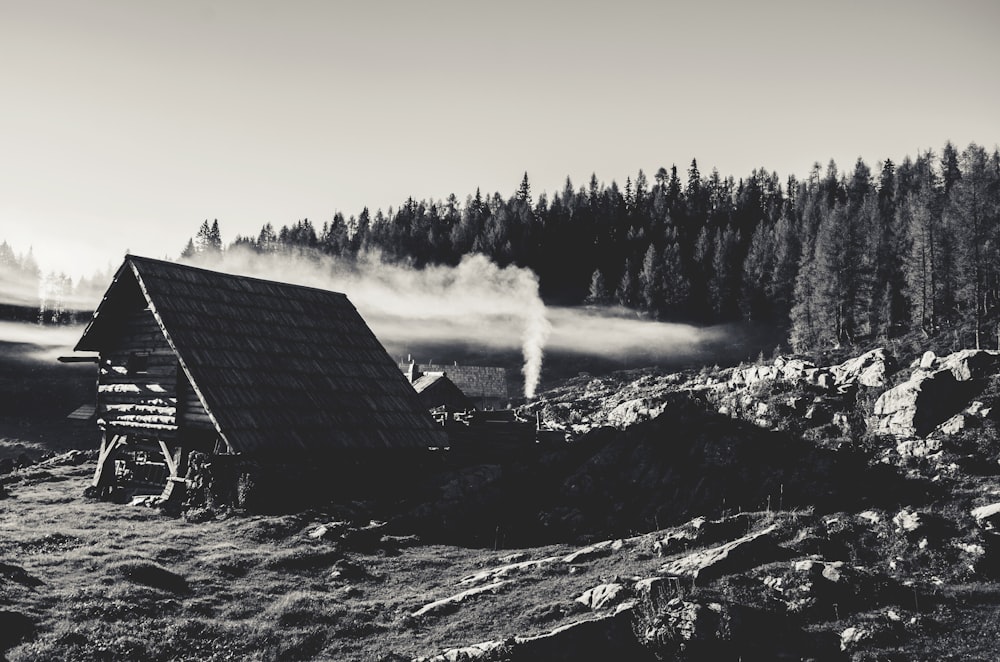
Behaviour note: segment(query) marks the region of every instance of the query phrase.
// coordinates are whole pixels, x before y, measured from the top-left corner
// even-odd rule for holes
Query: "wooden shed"
[[[475,408],[474,404],[448,377],[446,373],[437,372],[435,373],[424,373],[411,377],[413,388],[418,394],[424,406],[428,409],[435,409],[442,408],[448,411],[463,411]]]
[[[155,493],[158,488],[168,498],[176,485],[191,483],[188,459],[195,450],[203,457],[251,459],[259,465],[293,463],[328,465],[360,453],[376,456],[440,446],[444,437],[404,375],[343,293],[229,274],[136,256],[127,256],[74,350],[98,352],[97,419],[102,432],[100,455],[94,478],[94,487],[126,487],[134,493]]]
[[[445,373],[450,381],[479,409],[498,409],[508,407],[510,402],[507,379],[506,369],[499,367],[460,365],[457,362],[453,364],[419,364],[419,370],[424,374]],[[410,359],[397,363],[403,373],[412,374],[414,362]]]

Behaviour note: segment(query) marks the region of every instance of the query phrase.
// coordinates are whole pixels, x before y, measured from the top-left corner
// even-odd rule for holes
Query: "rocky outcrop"
[[[607,423],[618,428],[624,428],[639,422],[650,420],[662,413],[666,405],[663,401],[645,398],[638,398],[621,403],[607,413]]]
[[[776,358],[772,365],[759,365],[734,369],[729,382],[730,388],[748,388],[757,386],[764,382],[775,380],[811,385],[827,389],[847,387],[858,385],[868,387],[885,387],[887,375],[895,363],[883,348],[878,348],[834,366],[826,367],[818,367],[811,362],[800,359],[781,357]]]
[[[873,433],[900,437],[925,436],[967,405],[976,388],[975,382],[996,372],[1000,366],[1000,352],[984,350],[962,350],[942,359],[931,359],[925,355],[920,364],[934,366],[930,369],[918,368],[907,381],[884,392],[876,401],[868,427]],[[948,429],[957,428],[957,424]]]
[[[972,510],[971,513],[978,525],[988,530],[994,530],[1000,527],[1000,503],[994,503],[989,505],[978,507]]]
[[[1000,351],[967,349],[956,352],[940,360],[937,369],[950,371],[958,382],[979,379],[995,374],[1000,368]]]
[[[883,348],[878,348],[829,368],[834,376],[835,384],[840,385],[858,384],[862,386],[875,388],[885,386],[887,373],[893,367],[894,363]]]
[[[621,584],[613,583],[599,585],[587,590],[580,596],[575,599],[575,601],[594,611],[603,609],[607,607],[618,603],[627,593],[627,589]]]
[[[454,607],[456,605],[474,596],[484,593],[493,593],[509,582],[503,580],[499,580],[483,586],[477,586],[432,602],[424,605],[412,613],[412,616],[417,617],[441,612]]]
[[[761,530],[712,548],[697,551],[662,565],[659,571],[663,575],[683,577],[704,581],[713,579],[729,573],[747,569],[780,558],[780,549],[774,541],[771,535],[778,529],[776,524]]]
[[[676,597],[657,607],[653,614],[636,624],[637,636],[647,649],[653,652],[658,660],[766,660],[789,659],[831,659],[829,650],[820,650],[790,623],[786,615],[715,600],[693,597]]]
[[[651,657],[642,649],[633,632],[631,606],[623,604],[620,608],[562,626],[544,634],[511,637],[505,640],[495,640],[447,650],[434,656],[416,658],[414,662],[456,662],[486,658],[492,660],[517,660],[521,662],[565,662],[587,659],[614,659],[647,660]]]

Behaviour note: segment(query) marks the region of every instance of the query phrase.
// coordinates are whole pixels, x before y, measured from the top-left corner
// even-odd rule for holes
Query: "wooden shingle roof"
[[[443,432],[435,425],[410,384],[345,295],[336,292],[229,274],[136,256],[128,256],[75,349],[79,351],[102,351],[113,331],[116,286],[134,278],[182,368],[220,434],[233,452],[311,452],[344,449],[421,448],[441,445]]]

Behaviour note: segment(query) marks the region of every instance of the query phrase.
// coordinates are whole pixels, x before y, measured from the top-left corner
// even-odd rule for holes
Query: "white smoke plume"
[[[537,277],[531,270],[512,266],[501,268],[482,255],[465,256],[457,266],[428,266],[419,270],[406,265],[382,262],[377,256],[363,256],[355,263],[340,261],[314,252],[262,254],[234,247],[210,260],[200,259],[194,264],[227,272],[301,284],[345,293],[386,347],[400,356],[410,346],[439,345],[446,353],[448,345],[476,346],[503,349],[520,348],[523,354],[526,399],[533,397],[540,381],[544,348],[549,330],[545,306],[540,297]]]
[[[522,347],[524,358],[524,366],[523,370],[525,379],[524,394],[526,399],[530,400],[534,398],[536,390],[540,381],[544,349],[552,328],[546,316],[546,309],[540,298],[536,298],[526,310],[526,325],[524,329]],[[534,287],[537,294],[537,280]]]

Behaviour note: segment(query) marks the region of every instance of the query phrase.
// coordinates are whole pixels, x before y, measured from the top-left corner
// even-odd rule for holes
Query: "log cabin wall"
[[[101,353],[98,383],[98,418],[110,433],[132,435],[161,439],[174,439],[178,429],[178,400],[177,396],[178,370],[177,359],[149,309],[136,306],[123,312],[118,334],[112,346]]]

